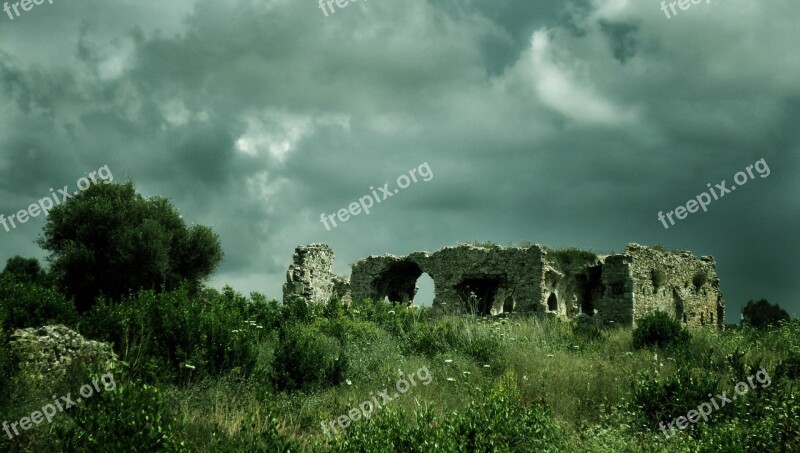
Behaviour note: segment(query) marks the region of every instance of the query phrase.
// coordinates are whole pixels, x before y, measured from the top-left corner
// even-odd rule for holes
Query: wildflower
[[[352,385],[352,384],[351,380],[347,379],[346,381],[347,385]]]
[[[527,382],[528,378],[526,375],[525,375],[523,375],[523,380],[526,380]]]

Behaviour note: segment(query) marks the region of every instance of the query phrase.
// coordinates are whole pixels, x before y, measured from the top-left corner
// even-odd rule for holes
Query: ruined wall
[[[713,258],[705,257],[698,258],[686,251],[666,252],[659,249],[629,243],[624,253],[607,257],[604,262],[602,280],[604,288],[603,296],[596,306],[603,320],[635,326],[636,320],[657,310],[668,313],[689,327],[722,326],[724,321],[724,303],[721,296]]]
[[[711,257],[696,257],[688,251],[665,252],[635,244],[629,244],[624,253],[631,257],[630,274],[632,280],[634,325],[635,320],[655,310],[665,311],[681,321],[689,327],[722,326],[724,322],[724,304],[719,287],[719,281],[715,269],[715,260]]]
[[[351,279],[352,297],[356,300],[366,299],[382,300],[387,296],[391,301],[408,302],[414,298],[416,280],[424,271],[433,279],[435,287],[434,307],[448,311],[457,312],[467,309],[487,314],[496,314],[512,311],[545,311],[540,302],[543,262],[541,246],[535,245],[523,248],[484,247],[464,244],[454,247],[448,247],[434,253],[420,252],[401,257],[390,255],[368,257],[354,264]]]
[[[630,243],[623,253],[603,257],[579,250],[551,250],[537,244],[526,247],[477,246],[468,244],[445,248],[433,253],[419,251],[403,257],[388,255],[367,257],[353,264],[351,280],[332,274],[333,251],[325,244],[312,244],[297,248],[284,285],[284,303],[297,296],[310,302],[325,303],[334,295],[345,301],[380,300],[409,304],[417,293],[416,280],[425,272],[433,279],[435,287],[434,308],[456,313],[469,312],[490,315],[512,312],[538,313],[563,318],[571,318],[580,314],[595,316],[609,324],[632,326],[637,319],[656,310],[666,311],[690,327],[719,326],[723,325],[724,309],[713,257],[698,258],[687,252],[669,252]]]
[[[628,326],[633,325],[633,281],[631,277],[630,265],[632,258],[624,254],[607,256],[603,261],[601,278],[602,290],[602,295],[595,305],[596,312],[604,322]]]
[[[602,260],[595,254],[588,252],[571,250],[567,253],[545,249],[544,255],[545,265],[543,273],[544,278],[540,298],[546,307],[547,311],[561,317],[573,317],[582,313],[592,317],[595,310],[594,302],[604,293],[600,277],[602,270]]]
[[[328,303],[332,296],[336,295],[340,298],[349,299],[349,285],[347,279],[333,274],[332,269],[334,254],[330,247],[326,244],[310,244],[305,246],[298,246],[293,256],[293,263],[287,271],[287,281],[283,287],[283,300],[284,304],[291,302],[294,298],[298,297],[309,303]]]

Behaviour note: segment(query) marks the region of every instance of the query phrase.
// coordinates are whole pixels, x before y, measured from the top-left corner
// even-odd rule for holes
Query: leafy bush
[[[716,395],[719,381],[709,373],[703,372],[691,372],[687,367],[680,367],[676,373],[666,376],[660,374],[644,373],[639,373],[633,383],[633,402],[641,411],[647,424],[654,428],[662,421],[669,421],[681,416],[685,416],[689,410],[696,409],[699,404],[707,402],[709,393]]]
[[[379,416],[352,424],[343,436],[334,438],[331,443],[331,452],[373,451],[397,451],[419,452],[428,451],[566,451],[566,445],[563,433],[558,425],[551,417],[549,410],[544,405],[523,403],[516,386],[514,374],[509,373],[503,377],[501,384],[486,395],[477,396],[464,410],[439,415],[429,408],[415,412],[415,424],[409,425],[402,414],[390,408],[383,410]]]
[[[800,351],[796,350],[791,350],[786,358],[779,363],[776,370],[776,379],[784,378],[795,380],[800,378]]]
[[[690,336],[689,332],[683,327],[679,321],[674,319],[666,313],[660,311],[656,311],[645,316],[637,321],[637,325],[633,332],[633,345],[635,349],[640,349],[653,346],[661,347],[676,346],[685,346],[689,343]]]
[[[501,372],[507,364],[502,353],[503,345],[500,337],[487,327],[471,325],[463,320],[457,320],[450,318],[443,318],[429,323],[419,324],[404,337],[402,346],[407,354],[423,354],[430,358],[440,354],[456,352],[460,353],[467,357],[471,357],[479,364],[492,364],[492,372]]]
[[[403,339],[419,325],[424,326],[428,325],[426,321],[430,319],[431,310],[425,307],[409,308],[394,307],[393,305],[380,301],[372,301],[367,299],[354,305],[349,312],[354,319],[372,322],[373,323],[401,339]]]
[[[579,268],[586,265],[594,263],[598,259],[598,255],[596,253],[575,247],[566,247],[568,248],[556,249],[551,249],[547,250],[547,254],[561,267],[561,270],[567,270]]]
[[[591,341],[604,341],[607,335],[607,329],[603,326],[602,321],[598,318],[587,316],[580,316],[574,320],[571,327],[573,335],[579,339]]]
[[[151,291],[144,291],[120,303],[101,301],[86,314],[81,325],[81,332],[90,337],[114,343],[115,348],[140,376],[153,376],[161,373],[167,378],[214,375],[233,370],[247,376],[252,372],[258,359],[259,342],[268,335],[265,326],[258,324],[259,320],[275,323],[274,304],[259,298],[252,303],[227,286],[221,294],[213,290],[207,290],[195,297],[190,296],[186,288],[158,294]]]
[[[274,380],[277,387],[282,390],[309,390],[338,385],[342,381],[347,365],[342,346],[339,340],[322,332],[318,326],[301,324],[296,324],[286,328],[275,355],[275,375]]]
[[[74,304],[53,288],[44,286],[39,284],[19,281],[9,275],[0,278],[0,311],[5,312],[0,317],[1,325],[10,331],[17,328],[36,327],[53,324],[63,324],[69,327],[77,326],[78,316]]]
[[[135,380],[134,382],[115,382],[115,389],[105,389],[64,412],[72,420],[70,424],[59,423],[55,425],[57,442],[55,450],[62,451],[139,451],[143,452],[173,450],[180,446],[174,423],[167,415],[167,405],[159,389]]]
[[[708,280],[708,274],[702,271],[698,271],[693,277],[693,281],[692,279],[693,284],[698,291]]]
[[[732,418],[721,423],[708,424],[704,423],[696,428],[695,441],[688,445],[684,450],[694,449],[699,452],[739,451],[790,452],[800,451],[800,401],[796,390],[792,390],[782,397],[774,401],[770,408],[771,412],[769,416],[757,418]]]
[[[313,324],[323,333],[337,339],[343,344],[355,342],[366,342],[373,338],[377,335],[377,328],[375,324],[367,321],[358,321],[344,317],[329,319],[321,319]]]
[[[435,321],[435,322],[423,328],[415,329],[408,333],[407,341],[404,345],[406,354],[419,353],[431,358],[438,354],[443,353],[456,348],[459,341],[454,322],[448,319]]]
[[[662,269],[651,269],[651,280],[653,285],[656,290],[663,286],[666,281],[666,276]]]
[[[310,304],[300,297],[296,297],[288,302],[282,307],[282,315],[284,322],[288,323],[303,322],[309,323],[325,314],[326,307],[321,304]]]

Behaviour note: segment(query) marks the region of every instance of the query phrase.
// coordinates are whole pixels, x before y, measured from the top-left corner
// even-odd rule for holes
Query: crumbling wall
[[[635,326],[635,320],[656,310],[667,312],[689,327],[722,326],[724,322],[724,302],[721,295],[713,257],[706,256],[698,258],[688,251],[665,252],[655,248],[646,247],[635,244],[629,244],[624,253],[631,257],[630,266],[631,283],[634,296],[633,311]]]
[[[287,272],[287,281],[283,287],[283,301],[285,305],[296,298],[304,299],[307,303],[328,303],[334,295],[345,301],[349,300],[349,284],[346,277],[341,277],[333,274],[332,269],[334,253],[327,244],[322,243],[296,247],[292,263]]]
[[[605,323],[628,326],[633,325],[633,282],[631,276],[630,264],[632,259],[629,255],[617,254],[606,257],[603,262],[601,279],[602,289],[602,295],[595,305],[596,312]]]
[[[390,301],[407,303],[412,300],[416,291],[415,283],[422,273],[426,273],[433,279],[435,287],[434,307],[451,312],[474,311],[483,314],[497,314],[510,311],[547,311],[540,302],[543,262],[541,246],[535,245],[524,248],[487,247],[466,244],[453,247],[448,247],[434,253],[420,252],[401,257],[390,255],[368,257],[354,264],[351,279],[352,297],[356,300],[366,299],[381,300],[388,297]]]
[[[545,249],[544,258],[546,263],[543,274],[544,278],[541,297],[547,307],[547,311],[557,316],[570,318],[579,314],[594,315],[595,310],[594,303],[603,294],[603,288],[600,277],[602,270],[602,260],[593,253],[574,249],[564,250],[551,250]]]
[[[688,327],[722,326],[724,321],[724,305],[719,288],[719,280],[716,274],[714,258],[710,257],[698,258],[686,251],[667,252],[660,248],[648,247],[630,243],[623,254],[613,255],[604,260],[602,275],[604,292],[597,308],[603,320],[634,326],[637,319],[655,311],[666,312],[682,322]]]
[[[67,379],[75,364],[86,367],[93,367],[108,373],[121,365],[110,344],[87,339],[63,325],[47,325],[36,328],[17,329],[11,337],[10,345],[12,356],[19,365],[19,373],[24,380],[51,384]]]
[[[284,304],[297,296],[311,303],[327,303],[333,295],[344,301],[369,299],[377,301],[388,300],[409,305],[417,292],[416,281],[425,272],[435,281],[434,308],[454,313],[468,312],[489,315],[512,312],[539,313],[568,319],[578,315],[597,316],[607,324],[631,326],[641,317],[656,310],[666,311],[690,327],[722,326],[724,309],[713,257],[694,257],[690,252],[666,252],[661,249],[629,244],[623,253],[601,257],[579,250],[553,251],[537,244],[526,247],[479,246],[465,244],[433,252],[416,252],[403,257],[388,255],[367,257],[353,264],[351,280],[332,274],[333,251],[324,243],[297,247],[284,287]]]

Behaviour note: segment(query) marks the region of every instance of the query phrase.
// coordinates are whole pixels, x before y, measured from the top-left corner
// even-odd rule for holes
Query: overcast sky
[[[241,292],[259,291],[278,299],[295,245],[327,241],[336,252],[335,272],[348,275],[350,263],[372,254],[403,254],[477,240],[505,244],[529,241],[557,247],[575,245],[602,252],[621,251],[627,243],[658,244],[716,257],[729,322],[735,322],[745,301],[765,297],[796,316],[800,311],[798,254],[800,69],[800,4],[795,0],[713,0],[665,14],[656,0],[360,0],[325,16],[315,0],[87,0],[54,2],[0,15],[0,213],[8,216],[67,184],[73,191],[77,178],[106,164],[119,182],[131,177],[141,194],[169,196],[187,221],[215,227],[227,257],[210,283],[217,288],[228,283]],[[427,162],[434,177],[416,183],[328,231],[320,221],[320,213],[332,214],[389,182]],[[771,171],[766,178],[756,172],[749,182],[666,229],[657,218],[725,179],[730,189],[735,174],[763,158]],[[15,255],[45,258],[34,242],[45,220],[40,216],[8,232],[0,227],[0,261]]]

